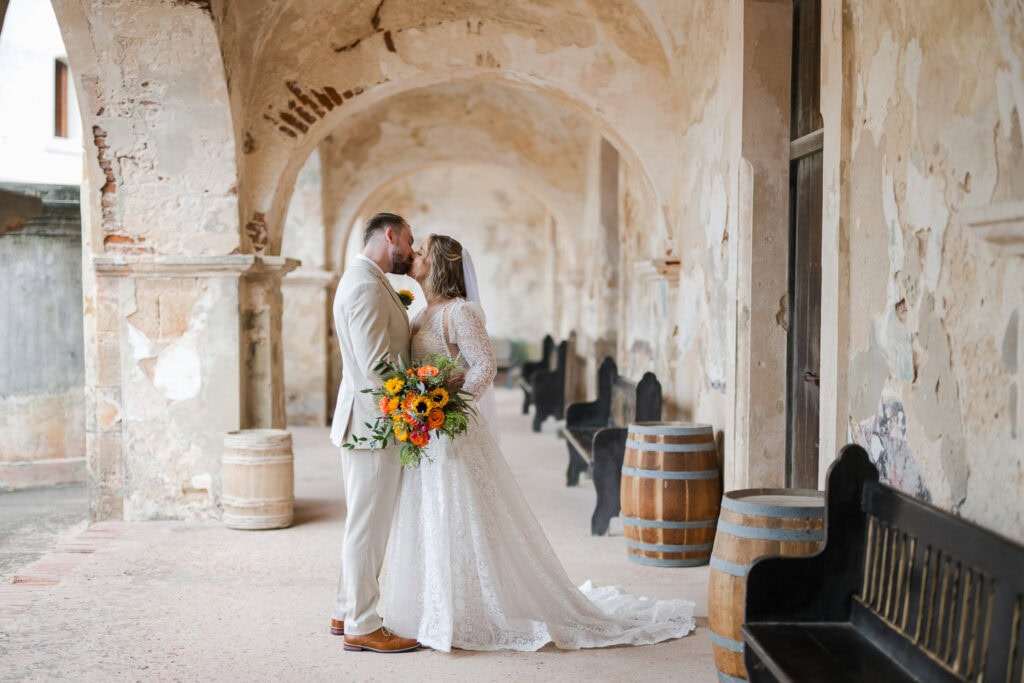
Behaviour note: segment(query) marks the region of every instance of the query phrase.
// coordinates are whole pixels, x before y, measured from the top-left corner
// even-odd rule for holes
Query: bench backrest
[[[539,370],[551,370],[554,357],[555,344],[553,339],[550,335],[546,335],[542,342],[542,356],[540,360],[536,361],[527,361],[522,364],[521,369],[521,375],[527,382],[531,382],[533,373]]]
[[[610,424],[625,427],[634,422],[657,421],[661,419],[662,403],[661,386],[654,374],[647,371],[638,384],[616,374],[612,382],[609,420]]]
[[[860,504],[867,520],[862,583],[854,602],[922,651],[956,681],[1021,681],[1024,644],[1022,637],[1024,582],[1024,547],[874,481],[864,481]]]

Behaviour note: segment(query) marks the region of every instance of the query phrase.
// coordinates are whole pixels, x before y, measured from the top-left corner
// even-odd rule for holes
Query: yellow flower
[[[407,442],[409,435],[409,431],[406,429],[395,429],[395,435],[396,439],[401,442]]]
[[[385,390],[393,396],[398,394],[402,390],[405,385],[404,381],[397,377],[393,377],[385,382]]]
[[[449,395],[446,389],[442,387],[437,387],[430,392],[430,397],[437,408],[443,408],[449,402]]]
[[[426,416],[434,407],[434,403],[428,396],[422,395],[417,395],[412,403],[412,409],[420,416]]]
[[[400,403],[400,399],[397,397],[393,397],[389,400],[387,414],[391,415],[396,411]]]
[[[400,301],[407,310],[411,304],[415,299],[415,297],[412,292],[406,289],[402,289],[397,292]]]

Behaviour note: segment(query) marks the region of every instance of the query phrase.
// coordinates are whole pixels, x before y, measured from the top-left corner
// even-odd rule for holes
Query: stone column
[[[284,361],[282,339],[283,299],[282,294],[282,277],[300,264],[297,260],[279,257],[263,257],[243,274],[240,289],[240,307],[243,363],[242,372],[242,429],[267,428],[283,429],[286,425],[284,379]]]
[[[225,432],[252,426],[283,426],[283,399],[280,355],[281,276],[297,264],[291,259],[245,255],[179,257],[123,255],[94,257],[87,273],[94,281],[93,296],[86,298],[86,433],[91,516],[96,520],[200,519],[217,517],[221,443]]]
[[[283,294],[286,305],[283,320],[283,334],[287,424],[292,425],[310,425],[323,426],[327,424],[332,391],[336,391],[337,386],[332,386],[329,372],[332,337],[330,331],[333,294],[339,277],[331,271],[301,268],[287,275],[283,282]]]

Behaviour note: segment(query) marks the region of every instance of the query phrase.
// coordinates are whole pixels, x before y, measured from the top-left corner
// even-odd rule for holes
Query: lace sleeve
[[[452,340],[458,347],[468,366],[465,379],[464,389],[475,397],[479,397],[482,392],[492,383],[496,373],[496,362],[485,326],[483,312],[474,304],[463,304],[455,307],[452,318]]]

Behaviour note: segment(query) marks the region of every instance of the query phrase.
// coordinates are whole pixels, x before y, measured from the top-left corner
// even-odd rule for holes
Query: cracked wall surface
[[[1008,3],[979,1],[940,5],[918,2],[889,5],[849,2],[843,28],[845,96],[850,111],[848,178],[842,189],[849,193],[849,271],[851,292],[848,433],[872,452],[888,481],[909,492],[1016,538],[1024,534],[1020,491],[1024,480],[1024,449],[1018,433],[1019,407],[1015,399],[1020,380],[1015,343],[1024,296],[1024,261],[997,255],[960,221],[963,211],[1024,196],[1024,149],[1021,142],[1020,27],[1024,12]]]

